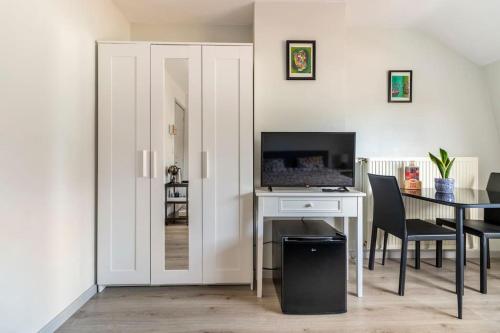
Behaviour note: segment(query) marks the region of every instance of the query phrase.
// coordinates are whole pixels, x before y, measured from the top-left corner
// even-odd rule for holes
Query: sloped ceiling
[[[344,2],[346,6],[346,21],[349,26],[356,27],[407,28],[420,30],[431,35],[472,61],[480,65],[491,63],[500,59],[500,0],[346,0],[329,2]],[[253,6],[254,0],[113,0],[131,22],[136,23],[159,24],[207,25],[253,25]],[[305,2],[320,2],[317,0],[301,0]]]
[[[411,28],[423,31],[434,37],[472,61],[480,65],[488,64],[500,59],[500,0],[346,0],[346,18],[350,25],[357,26],[400,28]]]

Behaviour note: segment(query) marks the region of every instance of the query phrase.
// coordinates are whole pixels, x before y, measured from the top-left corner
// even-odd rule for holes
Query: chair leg
[[[388,232],[385,231],[384,233],[383,248],[383,252],[382,265],[385,265],[386,252],[387,248]]]
[[[400,267],[399,286],[399,290],[398,294],[401,296],[404,296],[405,284],[405,278],[407,259],[407,251],[408,243],[407,239],[403,239],[402,242],[401,254]]]
[[[490,243],[488,238],[487,241],[487,267],[489,270],[491,266],[490,263]]]
[[[442,240],[438,240],[437,242],[436,240],[436,266],[437,268],[441,268],[442,266],[442,254],[443,254],[442,250],[442,246],[443,242]]]
[[[436,242],[436,265],[434,265],[438,268],[441,268],[442,266],[442,242],[443,241],[439,240],[437,241]],[[441,226],[442,226],[442,223],[438,222],[440,221],[436,219],[436,225]]]
[[[376,242],[377,234],[377,227],[373,226],[372,227],[372,232],[370,246],[369,264],[368,266],[369,270],[373,270],[374,269],[375,251]]]
[[[415,269],[420,269],[420,241],[416,241],[415,244]]]
[[[467,242],[466,244],[467,240],[467,236],[464,232],[463,239],[464,237],[464,243],[463,241],[464,247],[464,256],[463,263],[464,261],[464,265],[465,267],[467,263],[466,258]]]
[[[480,292],[486,295],[487,291],[487,240],[484,236],[480,238]]]

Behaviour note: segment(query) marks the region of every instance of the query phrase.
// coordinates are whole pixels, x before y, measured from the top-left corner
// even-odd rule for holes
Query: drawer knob
[[[313,203],[307,203],[306,202],[305,207],[310,208],[312,208],[314,206]]]

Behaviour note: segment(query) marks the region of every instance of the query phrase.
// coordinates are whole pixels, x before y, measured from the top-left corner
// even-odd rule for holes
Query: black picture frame
[[[316,80],[316,40],[286,40],[286,80]],[[311,53],[312,65],[311,63],[312,72],[310,76],[305,76],[291,73],[291,68],[290,64],[291,56],[290,58],[291,52],[291,48],[294,44],[310,44],[311,48]]]
[[[387,89],[387,93],[388,103],[412,103],[413,83],[413,71],[411,70],[389,70],[388,72],[387,83],[388,84]],[[409,98],[407,99],[403,99],[399,100],[395,99],[392,96],[392,75],[395,73],[400,73],[409,74]]]

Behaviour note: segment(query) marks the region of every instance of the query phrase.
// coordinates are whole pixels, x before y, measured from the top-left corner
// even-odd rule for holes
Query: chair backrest
[[[489,179],[486,189],[487,191],[492,192],[496,192],[492,194],[489,195],[496,195],[498,196],[497,192],[500,192],[500,173],[491,173]],[[500,209],[496,208],[490,208],[484,210],[484,220],[490,223],[492,223],[500,225]]]
[[[386,231],[402,239],[406,236],[406,224],[405,209],[402,197],[396,178],[393,176],[387,176],[368,174],[369,179],[372,189],[374,206],[373,213],[373,225]]]

